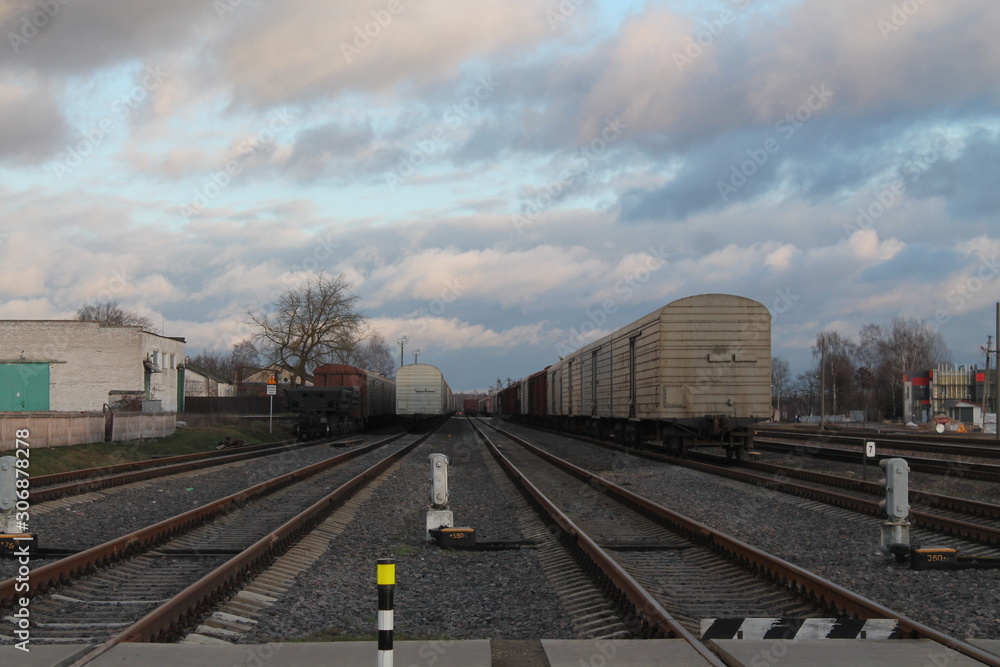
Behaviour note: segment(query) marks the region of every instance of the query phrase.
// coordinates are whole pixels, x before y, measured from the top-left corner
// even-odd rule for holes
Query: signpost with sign
[[[876,455],[876,443],[873,441],[866,441],[865,446],[865,450],[863,458],[863,464],[862,479],[866,481],[866,463],[869,458],[875,459]]]
[[[276,394],[277,383],[275,376],[270,376],[267,382],[267,394],[269,397],[269,434],[272,433],[273,403],[273,398]]]

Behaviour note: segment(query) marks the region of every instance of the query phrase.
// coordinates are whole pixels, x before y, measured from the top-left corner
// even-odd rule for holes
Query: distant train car
[[[479,408],[479,400],[475,398],[467,398],[463,400],[463,413],[467,416],[476,416],[478,412]]]
[[[328,364],[316,368],[314,372],[314,385],[325,387],[357,387],[360,392],[360,404],[356,413],[346,415],[350,419],[355,420],[361,428],[390,421],[395,413],[395,403],[396,383],[383,375],[360,368],[339,364]]]
[[[750,441],[749,425],[771,418],[771,317],[765,306],[751,299],[727,294],[705,294],[680,299],[568,355],[546,369],[501,391],[500,406],[504,415],[517,416],[565,430],[615,439],[634,446],[655,444],[682,454],[686,448],[709,441],[721,444],[729,455],[739,456]],[[502,395],[515,387],[528,396]]]
[[[296,433],[300,439],[333,436],[359,431],[390,421],[395,413],[395,383],[384,376],[367,370],[340,364],[328,364],[316,368],[314,372],[314,386],[287,388],[285,392],[288,410],[299,413],[296,423]]]
[[[431,422],[454,411],[454,398],[453,393],[438,368],[427,364],[413,364],[400,367],[396,374],[396,414],[398,419],[414,428],[425,426]]]

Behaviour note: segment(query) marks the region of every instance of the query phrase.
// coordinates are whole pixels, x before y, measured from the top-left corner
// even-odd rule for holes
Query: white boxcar
[[[593,419],[590,430],[619,431],[628,441],[655,440],[674,448],[682,448],[698,439],[714,438],[725,444],[749,424],[768,419],[771,413],[771,316],[764,305],[744,297],[722,294],[703,294],[680,299],[572,353],[548,369],[548,413],[566,422]]]
[[[422,421],[453,412],[453,393],[437,367],[426,364],[412,364],[399,368],[396,374],[396,415],[405,421]]]

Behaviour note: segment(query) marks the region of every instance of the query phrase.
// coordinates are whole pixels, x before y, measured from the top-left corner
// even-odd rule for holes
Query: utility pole
[[[985,349],[986,357],[986,363],[984,376],[983,391],[982,414],[981,428],[985,431],[986,415],[989,411],[990,397],[990,359],[992,352],[992,336],[988,336],[987,345]]]
[[[400,336],[402,337],[397,338],[397,342],[400,346],[400,367],[404,366],[404,345],[407,340],[407,335]]]
[[[821,334],[821,361],[820,394],[820,430],[824,429],[826,412],[825,407],[825,379],[826,373],[825,350],[825,334]]]

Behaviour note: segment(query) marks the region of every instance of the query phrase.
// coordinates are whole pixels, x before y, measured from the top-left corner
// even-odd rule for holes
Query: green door
[[[7,412],[34,411],[48,411],[50,407],[50,397],[49,393],[50,379],[50,369],[47,363],[21,363],[16,364],[0,364],[0,411]]]

